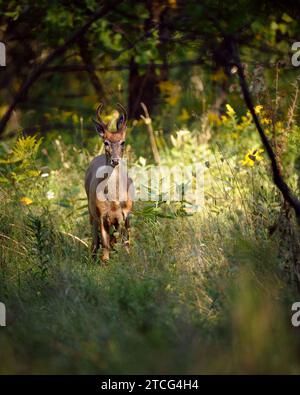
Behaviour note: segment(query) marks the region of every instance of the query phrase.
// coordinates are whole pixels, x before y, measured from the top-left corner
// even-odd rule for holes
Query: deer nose
[[[119,163],[119,159],[117,158],[115,159],[111,159],[111,165],[114,167],[118,165]]]

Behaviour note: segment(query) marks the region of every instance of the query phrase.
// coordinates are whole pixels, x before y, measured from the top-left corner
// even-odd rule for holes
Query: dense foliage
[[[0,70],[0,137],[0,300],[8,307],[7,327],[0,330],[1,373],[300,373],[299,337],[290,322],[291,306],[298,298],[300,257],[299,228],[292,209],[273,182],[269,159],[243,98],[229,43],[236,42],[257,115],[275,155],[282,174],[295,196],[300,196],[299,157],[298,69],[291,65],[291,45],[299,36],[299,10],[293,2],[236,0],[226,4],[217,0],[193,1],[168,0],[98,2],[93,0],[79,1],[0,1],[0,40],[6,43],[8,65]],[[88,162],[104,148],[91,123],[98,101],[105,102],[104,120],[116,121],[116,102],[127,105],[130,117],[127,135],[126,155],[130,163],[148,170],[158,163],[168,166],[202,163],[205,169],[204,208],[195,214],[185,202],[136,202],[133,215],[131,252],[128,256],[119,245],[107,266],[92,260],[90,254],[91,235],[83,182]],[[75,36],[95,15],[99,15],[82,34]],[[156,139],[150,144],[151,131]]]

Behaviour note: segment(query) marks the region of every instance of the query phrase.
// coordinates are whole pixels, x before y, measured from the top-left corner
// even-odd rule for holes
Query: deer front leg
[[[101,240],[102,248],[102,254],[101,258],[104,262],[109,260],[110,237],[109,232],[109,223],[102,217],[101,216],[100,223]]]
[[[91,215],[90,217],[90,221],[92,229],[92,240],[91,249],[92,257],[95,259],[100,245],[99,224],[97,220],[95,220]]]

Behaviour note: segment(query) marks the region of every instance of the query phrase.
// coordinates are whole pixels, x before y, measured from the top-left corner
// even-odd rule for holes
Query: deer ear
[[[103,124],[101,124],[93,119],[93,121],[95,125],[96,130],[101,138],[104,138],[105,132],[105,128]]]
[[[118,131],[126,126],[125,124],[125,120],[126,120],[124,115],[122,114],[121,114],[117,122],[117,129]]]

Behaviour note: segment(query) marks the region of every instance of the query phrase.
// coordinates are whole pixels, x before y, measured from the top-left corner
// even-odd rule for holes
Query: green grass
[[[5,303],[8,311],[7,328],[0,328],[0,373],[257,373],[300,373],[299,334],[290,325],[291,305],[298,297],[286,268],[286,258],[289,253],[289,240],[284,240],[278,231],[270,236],[267,230],[277,216],[280,203],[278,196],[265,174],[266,169],[258,167],[246,173],[223,161],[211,167],[204,210],[189,217],[178,216],[173,219],[143,216],[143,204],[138,203],[133,221],[131,251],[129,256],[119,246],[106,267],[92,262],[89,255],[90,229],[84,206],[83,171],[88,159],[82,152],[75,159],[66,151],[65,163],[46,180],[25,181],[20,188],[1,186],[0,229],[1,246],[0,301]],[[20,203],[20,198],[29,194],[33,201],[32,205],[25,206]],[[50,200],[43,198],[48,190],[54,191],[56,199]]]

